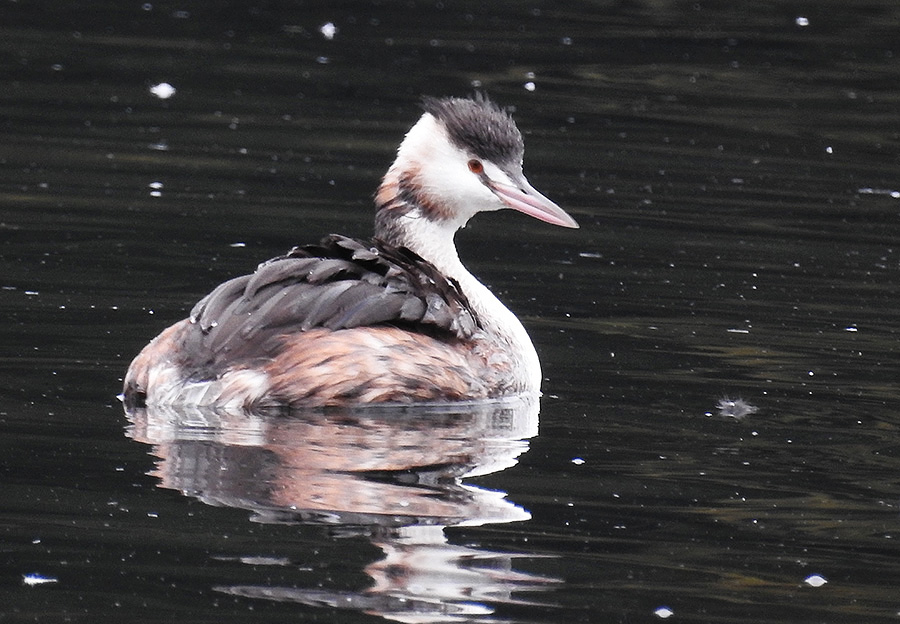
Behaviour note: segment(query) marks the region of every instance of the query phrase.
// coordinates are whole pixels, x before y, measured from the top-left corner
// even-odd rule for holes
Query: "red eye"
[[[471,172],[478,175],[483,174],[484,170],[483,164],[479,160],[473,159],[468,161],[468,167]]]

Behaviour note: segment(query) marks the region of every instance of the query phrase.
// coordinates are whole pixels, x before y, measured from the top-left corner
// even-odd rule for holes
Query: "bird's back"
[[[484,360],[477,348],[468,353],[465,346],[479,333],[479,321],[457,284],[411,251],[375,240],[366,242],[332,234],[317,245],[300,247],[260,265],[254,273],[228,280],[195,305],[189,318],[173,326],[145,348],[132,364],[126,377],[125,394],[128,402],[222,403],[229,396],[247,395],[246,402],[323,403],[359,400],[365,395],[391,393],[426,400],[464,398],[481,383],[465,379],[464,369]],[[399,369],[407,369],[401,376],[406,381],[391,380]],[[442,359],[451,371],[439,370]]]

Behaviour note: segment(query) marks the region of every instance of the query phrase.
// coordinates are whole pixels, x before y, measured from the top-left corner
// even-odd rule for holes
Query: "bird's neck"
[[[375,236],[389,244],[408,248],[437,267],[443,275],[457,279],[469,277],[474,279],[459,260],[454,241],[455,232],[463,225],[441,217],[435,213],[435,207],[421,198],[414,180],[404,174],[397,167],[391,167],[376,194]]]
[[[444,219],[435,219],[424,215],[431,214],[415,203],[413,194],[405,193],[399,177],[392,169],[385,178],[376,196],[377,207],[375,236],[394,246],[404,246],[435,266],[444,276],[455,280],[477,315],[485,332],[490,334],[506,348],[516,352],[525,375],[529,377],[534,389],[540,386],[540,365],[531,340],[518,318],[483,284],[463,265],[459,258],[454,239],[456,231],[463,225]]]

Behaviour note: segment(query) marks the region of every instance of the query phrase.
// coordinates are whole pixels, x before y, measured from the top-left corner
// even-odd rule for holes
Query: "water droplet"
[[[814,574],[807,577],[804,581],[807,584],[813,587],[820,587],[826,584],[827,580],[822,576],[818,574]]]
[[[331,22],[327,22],[319,27],[320,33],[328,40],[332,40],[338,32],[338,28]]]
[[[153,95],[161,99],[167,99],[171,97],[176,93],[176,89],[170,84],[166,82],[162,82],[151,86],[148,91]]]
[[[54,583],[58,582],[58,579],[35,573],[23,575],[23,584],[27,586],[33,586],[50,583]]]
[[[674,611],[666,606],[660,606],[653,612],[656,616],[662,619],[666,619],[674,615]]]

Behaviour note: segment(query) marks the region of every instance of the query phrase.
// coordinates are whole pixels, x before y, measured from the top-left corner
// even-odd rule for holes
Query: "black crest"
[[[524,153],[524,146],[521,134],[509,114],[482,94],[476,94],[475,99],[423,97],[423,108],[441,122],[446,128],[451,141],[459,148],[470,152],[477,157],[497,163],[520,163]]]

